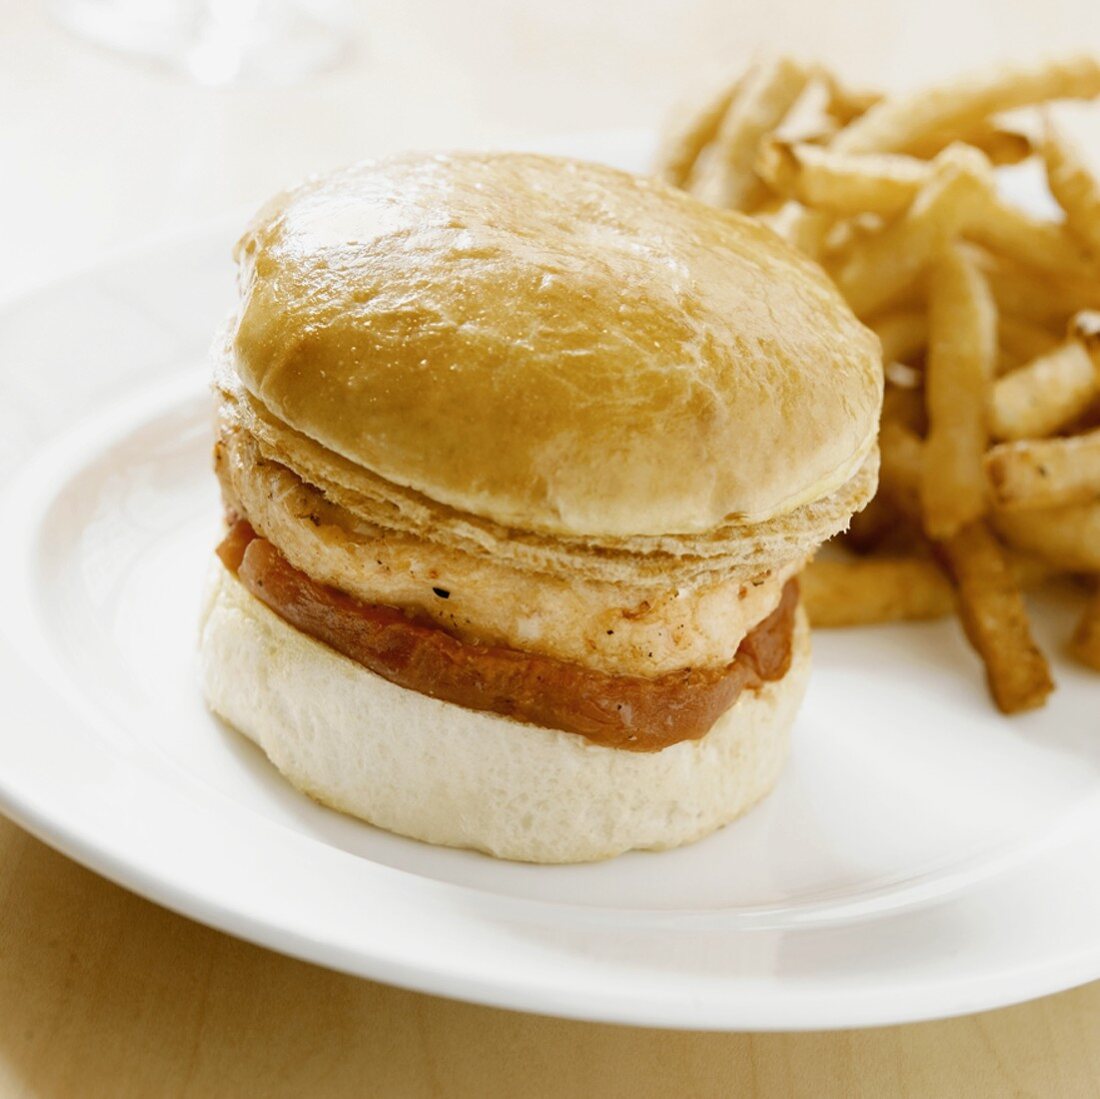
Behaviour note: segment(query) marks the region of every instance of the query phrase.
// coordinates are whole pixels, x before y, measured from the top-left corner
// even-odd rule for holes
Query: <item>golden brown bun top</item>
[[[250,393],[286,424],[382,477],[454,508],[513,527],[556,534],[620,537],[705,531],[733,515],[764,520],[828,495],[853,476],[873,445],[882,385],[877,339],[857,321],[823,273],[767,230],[742,216],[716,210],[664,185],[605,167],[531,154],[410,155],[354,166],[285,194],[263,211],[238,245],[243,299],[234,345],[237,371]]]

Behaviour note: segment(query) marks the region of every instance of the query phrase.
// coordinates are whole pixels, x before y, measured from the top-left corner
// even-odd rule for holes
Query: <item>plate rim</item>
[[[729,995],[722,1006],[719,997],[670,991],[648,1002],[611,993],[600,999],[585,993],[583,1006],[571,991],[510,980],[506,974],[478,981],[426,965],[419,967],[362,951],[354,958],[337,948],[255,918],[212,897],[178,886],[167,871],[160,874],[114,850],[101,837],[79,827],[47,797],[27,795],[33,784],[16,767],[0,769],[0,807],[10,818],[45,843],[111,881],[184,916],[256,944],[316,964],[422,992],[499,1007],[581,1020],[681,1029],[755,1031],[833,1029],[886,1025],[959,1015],[1018,1002],[1100,978],[1100,932],[1088,946],[1042,965],[1023,964],[1018,971],[992,974],[962,990],[948,983],[926,987],[920,995],[910,988],[908,1006],[900,1009],[888,988],[855,994],[828,993],[828,1022],[822,1016],[822,992],[816,991],[800,1000],[775,998],[765,1011],[755,996]],[[0,320],[35,299],[114,267],[152,259],[198,240],[230,240],[236,216],[225,214],[113,248],[58,275],[0,296]],[[14,649],[4,628],[5,661],[0,671],[0,682],[16,683],[15,668],[28,662]],[[18,463],[0,497],[8,500],[40,448]],[[1081,842],[1077,834],[1059,840],[1062,853]],[[434,881],[433,889],[466,891],[472,888]],[[8,737],[0,736],[0,753],[7,756]],[[415,878],[411,872],[386,867],[387,871]],[[524,901],[541,908],[553,907],[546,902]],[[67,710],[70,703],[59,697],[56,701]]]

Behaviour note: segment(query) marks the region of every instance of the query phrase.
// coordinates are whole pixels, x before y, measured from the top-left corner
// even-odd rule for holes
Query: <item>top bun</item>
[[[732,517],[763,521],[831,494],[852,477],[873,449],[883,381],[877,338],[858,322],[821,270],[751,219],[710,207],[656,181],[596,165],[525,154],[409,155],[356,165],[281,195],[259,215],[238,246],[243,300],[233,342],[236,370],[249,392],[287,425],[389,481],[415,490],[440,503],[512,527],[558,535],[618,537],[701,533]]]

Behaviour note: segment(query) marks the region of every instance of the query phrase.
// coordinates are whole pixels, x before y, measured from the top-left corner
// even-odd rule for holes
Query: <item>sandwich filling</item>
[[[744,690],[757,690],[763,683],[781,679],[790,667],[798,591],[795,579],[786,581],[777,607],[743,637],[731,661],[719,667],[687,668],[649,677],[613,674],[543,654],[458,638],[424,615],[363,601],[341,590],[318,582],[290,563],[273,543],[258,535],[246,520],[235,516],[217,552],[221,560],[249,592],[294,627],[395,684],[470,709],[496,713],[523,722],[577,734],[599,745],[634,751],[657,751],[680,741],[702,738]]]
[[[370,487],[376,498],[366,499],[363,471],[338,467],[332,455],[283,427],[256,419],[257,404],[244,395],[223,394],[214,457],[226,509],[243,517],[298,570],[365,603],[396,607],[428,619],[461,640],[537,653],[616,675],[651,677],[683,668],[723,668],[747,633],[778,606],[784,583],[800,569],[806,553],[797,545],[777,549],[750,566],[704,569],[693,550],[674,556],[640,550],[610,563],[608,547],[594,545],[559,557],[556,538],[526,544],[542,554],[536,559],[516,558],[516,547],[524,532],[497,531],[489,542],[478,545],[456,534],[456,525],[470,526],[475,517],[460,517],[423,499],[382,495],[387,489],[379,480]],[[415,529],[402,526],[411,511],[419,513]]]

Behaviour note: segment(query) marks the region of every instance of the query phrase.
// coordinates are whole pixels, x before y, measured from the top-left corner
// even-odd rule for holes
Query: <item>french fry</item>
[[[897,421],[891,420],[883,423],[880,433],[880,494],[890,501],[899,513],[911,519],[919,519],[921,515],[920,499],[922,476],[924,444],[914,431]]]
[[[838,151],[856,153],[908,151],[934,133],[960,141],[991,115],[1056,99],[1073,98],[1088,99],[1100,95],[1100,60],[1085,55],[1029,66],[1003,66],[963,76],[913,94],[886,98],[839,133],[831,145]]]
[[[1056,273],[1059,277],[1074,276],[1091,279],[1087,256],[1061,225],[1031,215],[1000,199],[990,187],[983,201],[973,203],[963,231],[966,236],[1011,259],[1039,271]]]
[[[846,125],[862,115],[882,100],[882,93],[873,90],[852,88],[841,82],[833,73],[826,71],[823,75],[830,90],[829,111],[842,125]]]
[[[775,189],[810,206],[844,216],[870,212],[889,219],[903,212],[933,175],[935,165],[899,154],[851,155],[809,145],[790,145],[775,140],[763,144],[757,163],[758,173]],[[979,201],[973,202],[960,229],[969,237],[1017,261],[1034,268],[1091,277],[1086,255],[1061,225],[1035,217],[1006,202],[996,194],[988,161],[981,170],[987,185]],[[1100,234],[1100,217],[1096,222]]]
[[[776,190],[815,208],[827,210],[839,216],[852,216],[863,213],[875,213],[887,218],[896,216],[910,205],[919,191],[933,176],[933,165],[908,156],[884,154],[852,155],[836,152],[826,147],[791,143],[773,138],[762,144],[757,162],[757,173]]]
[[[926,348],[928,337],[928,323],[926,314],[922,311],[914,310],[896,310],[877,317],[870,322],[870,326],[879,337],[882,347],[882,356],[884,363],[903,362],[922,352]]]
[[[1015,440],[1047,436],[1072,423],[1086,411],[1096,398],[1100,388],[1097,368],[1081,341],[1070,338],[1052,351],[998,379],[993,386],[990,408],[990,427],[993,435],[1000,440]]]
[[[845,546],[858,554],[866,554],[879,550],[883,544],[896,530],[903,519],[883,494],[879,493],[868,504],[864,509],[853,516],[848,529],[841,537]]]
[[[1012,574],[1017,585],[1024,590],[1038,587],[1047,582],[1053,577],[1057,576],[1063,571],[1039,557],[1006,547],[1006,554]]]
[[[923,371],[912,365],[896,361],[884,362],[884,374],[887,385],[897,390],[910,391],[915,391],[922,388],[924,378]]]
[[[999,534],[1013,547],[1041,558],[1058,569],[1073,572],[1100,572],[1100,502],[1052,508],[994,512],[992,519]]]
[[[754,171],[756,151],[762,138],[779,124],[798,98],[811,75],[805,67],[787,57],[759,63],[748,72],[733,98],[713,140],[702,152],[691,180],[691,192],[700,198],[722,208],[751,209],[766,195],[766,188]]]
[[[884,225],[883,220],[876,215],[861,214],[851,218],[836,220],[826,238],[824,249],[827,259],[834,269],[849,258],[853,252],[881,231]],[[892,304],[892,308],[918,308],[923,304],[921,296],[914,287]]]
[[[1053,686],[1045,660],[1032,641],[1020,591],[1057,573],[1096,573],[1097,593],[1072,643],[1080,659],[1100,669],[1100,181],[1044,112],[1026,116],[1012,112],[1056,99],[1100,97],[1100,57],[1080,56],[1038,64],[986,70],[904,97],[852,92],[829,71],[784,60],[756,63],[724,102],[712,100],[664,154],[666,171],[708,202],[749,211],[828,270],[851,307],[878,334],[884,358],[885,393],[878,440],[881,459],[878,493],[841,538],[860,558],[814,562],[803,577],[804,600],[816,625],[842,625],[941,616],[956,602],[964,628],[986,666],[991,693],[1006,714],[1040,705]],[[1037,217],[1002,198],[993,166],[1017,164],[1038,153],[1065,220]]]
[[[674,186],[685,187],[689,182],[700,154],[714,139],[742,81],[738,80],[731,83],[727,82],[716,90],[712,89],[704,102],[682,107],[663,136],[656,160],[656,175]]]
[[[998,377],[1010,373],[1024,364],[1024,361],[1002,347],[998,349],[998,355],[995,372]]]
[[[1056,347],[1059,341],[1049,329],[1019,317],[1011,316],[1002,311],[998,323],[998,340],[1002,349],[1007,352],[1021,363],[1025,363],[1048,353]]]
[[[1045,120],[1043,154],[1049,188],[1056,200],[1065,212],[1067,227],[1073,233],[1094,259],[1100,259],[1100,184],[1089,170],[1078,149],[1056,128],[1048,115]]]
[[[1033,155],[1035,151],[1035,143],[1031,134],[1020,128],[1010,125],[1000,125],[990,121],[967,135],[963,140],[982,151],[995,166],[1009,166],[1021,163]]]
[[[908,429],[910,434],[917,436],[918,443],[927,429],[927,415],[925,410],[923,393],[918,391],[924,387],[902,387],[889,383],[884,388],[882,412],[880,419],[880,430],[899,424]],[[923,378],[923,373],[913,370]]]
[[[1070,648],[1073,655],[1083,664],[1100,672],[1100,586],[1097,586],[1084,610],[1073,635]]]
[[[823,75],[816,75],[808,81],[797,99],[772,134],[770,139],[785,143],[806,143],[823,142],[832,138],[840,127],[837,120],[829,111],[831,94],[828,83]]]
[[[1092,359],[1094,363],[1100,365],[1100,312],[1092,310],[1083,310],[1074,315],[1067,326],[1067,334],[1072,338],[1080,342]]]
[[[942,155],[929,182],[924,185],[905,214],[873,238],[853,245],[850,253],[834,275],[841,292],[857,315],[865,318],[893,303],[910,289],[927,266],[959,230],[984,192],[989,163],[977,152],[956,146]]]
[[[848,528],[840,537],[846,547],[858,554],[871,553],[889,533],[895,521],[896,513],[881,494],[877,494],[862,510],[853,515]]]
[[[983,258],[982,267],[989,281],[1000,310],[1004,313],[1031,323],[1058,329],[1063,326],[1068,315],[1077,311],[1100,308],[1100,281],[1052,271],[1037,272],[1025,266],[987,255]]]
[[[919,450],[920,438],[927,429],[927,415],[925,410],[923,393],[916,387],[900,387],[889,383],[884,389],[882,413],[880,420],[880,429],[885,430],[897,425],[907,428],[907,435],[912,437]]]
[[[754,217],[761,220],[775,217],[789,205],[789,201],[782,195],[771,193],[761,200],[753,212]]]
[[[1021,592],[1015,581],[1005,552],[984,522],[977,520],[963,527],[941,546],[955,583],[959,615],[968,639],[985,664],[988,683],[995,702],[1003,713],[1012,714],[1041,706],[1054,686],[1047,661],[1033,640]]]
[[[833,218],[820,211],[810,209],[796,202],[788,201],[782,203],[776,211],[756,215],[760,220],[799,251],[813,259],[819,259],[824,251],[827,236],[833,224]]]
[[[953,612],[955,600],[951,585],[933,560],[917,557],[869,557],[815,559],[800,576],[802,602],[814,627],[842,627],[910,620],[927,620],[945,617]]]
[[[947,247],[936,262],[929,279],[930,337],[926,369],[925,396],[930,427],[924,444],[920,496],[925,532],[935,540],[951,538],[960,528],[984,514],[987,507],[986,480],[981,460],[987,445],[986,407],[996,356],[996,308],[983,275],[961,250]]]
[[[1000,166],[1018,164],[1034,153],[1035,145],[1031,134],[1015,124],[999,122],[995,119],[986,119],[962,135],[950,130],[931,133],[908,148],[908,154],[921,159],[930,160],[951,144],[959,140],[979,150],[995,165]]]
[[[1100,430],[1082,435],[1051,439],[1032,439],[999,444],[986,453],[984,463],[994,506],[1007,510],[1043,508],[1100,500]]]

